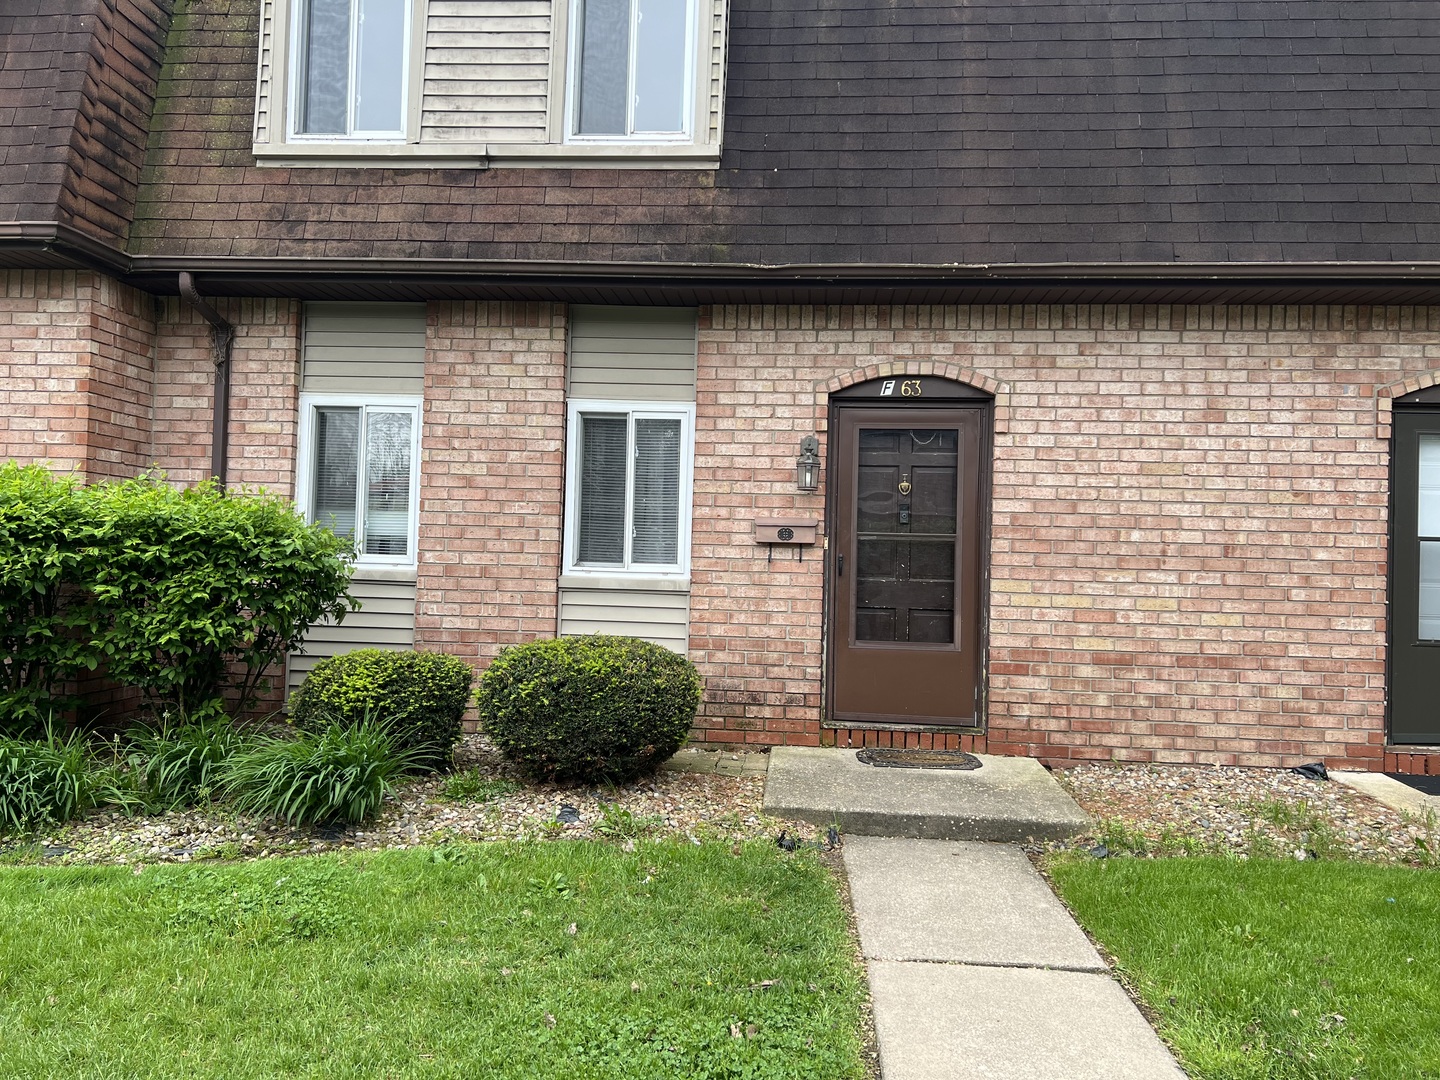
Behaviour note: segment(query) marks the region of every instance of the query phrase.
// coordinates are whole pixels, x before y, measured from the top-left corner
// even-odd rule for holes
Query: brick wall
[[[717,308],[700,324],[692,645],[710,686],[706,737],[720,741],[814,741],[821,736],[821,560],[770,563],[748,536],[753,515],[776,513],[820,514],[822,496],[796,493],[792,466],[801,436],[824,426],[824,384],[840,373],[867,368],[878,374],[952,366],[1010,386],[1008,430],[995,435],[990,586],[989,749],[1059,759],[1107,758],[1278,764],[1309,757],[1379,768],[1383,726],[1388,444],[1381,439],[1376,389],[1440,366],[1440,309],[1109,307],[1034,308]]]
[[[492,657],[501,645],[555,635],[561,546],[565,403],[565,309],[557,304],[434,303],[429,310],[422,445],[420,525],[416,628],[416,647],[441,649],[477,662]]]
[[[228,481],[233,485],[262,486],[287,496],[294,492],[298,432],[298,399],[300,380],[299,303],[293,300],[250,299],[211,299],[218,311],[237,328],[232,357]],[[209,324],[178,296],[163,298],[156,348],[154,461],[177,484],[196,484],[210,475],[213,402],[215,370]]]
[[[150,454],[154,303],[147,295],[99,275],[76,272],[9,271],[0,276],[0,460],[47,461],[62,470],[74,470],[89,479],[123,477],[143,468]]]

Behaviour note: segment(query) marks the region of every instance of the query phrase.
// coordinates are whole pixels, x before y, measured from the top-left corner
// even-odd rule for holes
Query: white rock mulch
[[[386,849],[493,840],[608,839],[623,843],[643,836],[732,841],[776,836],[784,828],[797,835],[797,824],[769,818],[761,812],[764,778],[663,771],[632,784],[610,788],[569,788],[519,783],[510,771],[464,745],[457,756],[484,780],[508,782],[515,789],[491,798],[453,800],[443,797],[445,776],[406,782],[374,822],[342,828],[295,827],[234,814],[221,804],[141,818],[103,812],[45,832],[37,845],[11,845],[17,856],[61,863],[102,863],[132,865],[223,858],[251,858],[346,849]],[[811,836],[814,826],[799,826],[801,836]]]
[[[1432,866],[1440,865],[1440,827],[1435,820],[1399,813],[1333,780],[1313,780],[1287,770],[1208,766],[1089,764],[1053,773],[1063,786],[1098,821],[1096,832],[1079,843],[1113,854],[1175,855],[1224,852],[1240,856],[1343,857]]]

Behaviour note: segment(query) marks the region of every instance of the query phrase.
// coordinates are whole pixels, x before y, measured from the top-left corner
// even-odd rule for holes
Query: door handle
[[[844,567],[844,554],[837,554],[837,576],[843,577]]]

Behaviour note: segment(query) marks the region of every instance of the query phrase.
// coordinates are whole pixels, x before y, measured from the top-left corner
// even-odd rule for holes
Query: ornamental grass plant
[[[220,787],[238,812],[280,819],[292,825],[356,823],[377,815],[385,796],[392,791],[394,782],[414,765],[424,750],[398,749],[387,727],[368,719],[352,726],[333,722],[321,730],[301,732],[297,737],[263,735],[227,759],[221,772]]]
[[[218,795],[221,775],[231,758],[254,744],[255,735],[238,729],[229,716],[208,716],[197,723],[175,722],[167,718],[156,728],[134,728],[126,735],[130,748],[125,758],[147,807],[152,812],[183,808],[208,801]]]
[[[119,768],[99,760],[87,738],[78,732],[60,735],[48,724],[39,739],[0,737],[0,834],[20,833],[44,824],[65,822],[107,801],[128,807],[134,799]]]

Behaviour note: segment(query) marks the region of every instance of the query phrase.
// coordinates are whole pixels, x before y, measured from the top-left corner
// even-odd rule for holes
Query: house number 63
[[[902,382],[900,389],[901,396],[908,397],[917,397],[922,395],[921,381],[917,380],[907,380]]]

